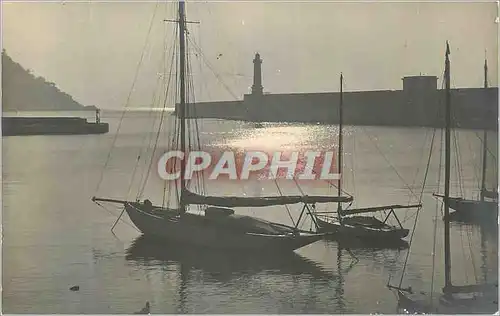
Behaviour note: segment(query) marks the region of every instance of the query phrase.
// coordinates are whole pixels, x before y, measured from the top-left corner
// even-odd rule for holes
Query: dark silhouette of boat
[[[104,198],[91,198],[95,203],[106,202],[122,204],[124,208],[119,218],[126,212],[136,227],[145,235],[161,238],[167,242],[174,242],[180,244],[236,251],[281,252],[289,252],[320,240],[325,234],[314,232],[310,232],[298,229],[302,215],[306,209],[308,215],[312,216],[308,205],[318,203],[351,202],[353,197],[331,196],[310,196],[306,195],[288,196],[250,197],[211,196],[199,194],[190,191],[186,174],[186,159],[182,159],[180,163],[180,182],[176,192],[177,207],[173,208],[153,205],[149,199],[132,201]],[[186,76],[187,68],[185,2],[179,1],[179,17],[177,21],[179,25],[179,61],[180,105],[176,108],[179,126],[176,123],[176,139],[180,141],[179,151],[185,153],[191,150],[200,150],[190,143],[199,136],[197,125],[191,136],[186,121]],[[256,217],[237,215],[233,208],[242,207],[258,208],[279,205],[297,204],[304,203],[304,208],[298,221],[292,226],[267,221]],[[200,206],[204,209],[202,214],[190,212],[189,206]],[[160,124],[158,132],[162,129]]]
[[[400,240],[409,234],[409,230],[403,227],[394,210],[413,208],[420,208],[422,204],[410,205],[392,205],[353,209],[343,208],[342,204],[338,203],[337,211],[335,212],[315,212],[315,220],[319,231],[331,234],[331,237],[346,240],[355,239],[369,243],[375,241],[389,244],[394,240]],[[339,124],[338,145],[339,143],[338,156],[338,166],[339,174],[342,174],[343,167],[343,76],[341,73],[340,81]],[[380,220],[374,216],[361,216],[355,214],[362,214],[383,212],[388,211],[384,220]],[[392,214],[399,226],[394,225],[390,225],[387,221]],[[339,197],[342,193],[342,180],[341,178],[337,187]],[[333,213],[337,216],[332,216]]]
[[[498,283],[494,284],[489,284],[485,282],[480,284],[456,285],[452,283],[450,228],[451,224],[450,209],[452,205],[450,198],[450,178],[451,152],[450,148],[451,140],[450,134],[451,124],[451,111],[450,84],[450,62],[449,58],[450,52],[448,42],[446,43],[445,66],[446,102],[445,159],[445,167],[444,194],[442,197],[444,201],[444,266],[445,270],[444,281],[444,286],[440,295],[432,295],[432,293],[420,292],[415,292],[411,287],[405,288],[401,288],[402,277],[399,286],[393,286],[388,284],[388,287],[397,291],[398,299],[398,308],[406,313],[418,313],[461,314],[463,313],[468,314],[477,313],[490,314],[498,312]]]
[[[497,170],[498,162],[496,158],[498,150],[498,131],[490,132],[484,128],[481,140],[482,146],[482,151],[481,153],[482,159],[480,189],[479,199],[469,199],[462,197],[447,197],[447,202],[450,208],[453,209],[456,217],[463,221],[480,222],[497,221],[498,215],[498,174]],[[484,66],[484,86],[485,94],[488,87],[488,69],[487,62],[485,59]],[[487,188],[487,177],[493,177],[494,183],[488,184],[492,187]],[[436,194],[434,195],[444,199],[445,196]],[[493,136],[493,141],[487,141]],[[490,145],[496,148],[487,148]],[[490,158],[490,162],[488,164],[488,158]]]

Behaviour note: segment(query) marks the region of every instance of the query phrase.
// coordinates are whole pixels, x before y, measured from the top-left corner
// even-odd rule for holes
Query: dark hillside
[[[2,111],[67,111],[90,110],[95,110],[95,106],[84,106],[75,101],[71,96],[66,93],[59,90],[54,83],[48,82],[42,77],[37,77],[10,58],[4,50],[2,53]]]

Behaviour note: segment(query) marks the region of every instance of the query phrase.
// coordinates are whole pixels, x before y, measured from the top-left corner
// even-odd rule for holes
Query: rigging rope
[[[143,195],[151,170],[155,156],[159,139],[161,132],[164,119],[166,111],[165,110],[170,89],[170,84],[172,76],[172,73],[173,67],[171,67],[165,91],[164,98],[163,110],[161,115],[158,129],[156,135],[153,151],[151,155],[151,158],[142,187],[139,192],[137,196],[137,198],[138,198]],[[172,56],[172,64],[175,57],[175,54],[173,51]]]
[[[452,126],[455,125],[458,127],[453,129],[453,138],[455,153],[455,162],[457,170],[456,171],[458,179],[458,181],[455,186],[457,186],[461,196],[464,197],[463,183],[462,170],[460,161],[461,159],[461,153],[459,149],[459,144],[457,140],[458,138],[458,133],[457,128],[461,128],[460,123],[456,116],[454,111],[451,111],[452,120],[451,122]]]
[[[458,133],[455,129],[453,133],[453,138],[455,153],[455,162],[457,170],[456,169],[458,179],[457,183],[458,191],[459,191],[461,196],[464,197],[463,182],[462,170],[460,160],[461,160],[459,146],[457,139],[458,139],[457,134]]]
[[[285,204],[285,207],[288,215],[294,226],[295,226],[295,223],[293,218],[290,212],[289,208],[287,204]],[[277,181],[276,176],[274,180],[274,181],[280,195],[281,196],[283,196],[281,189],[278,184]]]
[[[196,118],[196,96],[194,86],[194,78],[191,70],[192,68],[190,55],[188,55],[186,62],[186,72],[188,75],[188,81],[187,90],[188,100],[187,104],[194,105],[187,107],[187,117],[194,117],[194,125],[192,119],[187,122],[188,131],[190,129],[194,129],[194,134],[188,134],[188,144],[189,148],[196,148],[199,152],[201,149],[201,144],[199,136],[198,120]],[[202,174],[197,173],[195,176],[195,184],[198,189],[200,194],[205,194],[204,178]],[[190,44],[192,41],[188,31],[186,37],[186,50],[190,50]],[[200,211],[204,207],[201,205],[197,205],[197,207]],[[192,98],[192,102],[189,101],[189,96],[193,97]]]
[[[362,127],[363,132],[365,133],[372,142],[377,150],[381,155],[384,159],[394,171],[399,178],[410,192],[415,198],[418,198],[418,196],[414,193],[412,189],[406,182],[397,170],[390,162],[387,158],[383,153],[376,143],[372,140],[370,136],[366,131],[364,127]]]
[[[135,86],[138,76],[140,67],[143,61],[145,53],[149,40],[149,38],[156,15],[157,10],[160,2],[157,2],[154,9],[153,15],[151,19],[146,38],[141,54],[140,59],[136,67],[132,85],[127,97],[124,109],[121,116],[120,120],[118,124],[117,130],[113,139],[111,147],[106,159],[104,166],[101,173],[95,191],[95,195],[99,190],[101,184],[102,184],[104,173],[109,163],[111,155],[121,128],[122,123],[126,112],[130,102],[131,96]]]
[[[480,180],[481,176],[479,176],[479,175],[481,171],[481,167],[478,166],[477,163],[473,163],[473,179],[476,184],[477,184],[477,187],[479,190],[481,185]],[[476,151],[472,149],[471,142],[468,135],[466,135],[469,152],[473,154],[472,157],[475,162],[476,155],[475,153]]]
[[[463,236],[463,231],[464,230],[460,229],[460,236],[461,246],[462,254],[464,262],[466,262],[466,258],[464,245]],[[464,266],[464,271],[465,279],[466,283],[469,283],[468,273],[467,268],[468,267]]]
[[[421,152],[422,152],[415,175],[412,182],[411,187],[414,187],[417,180],[417,177],[420,171],[420,166],[424,157],[425,151],[423,150],[426,143],[427,143],[427,139],[430,131],[430,129],[426,129],[426,131],[423,143]],[[410,216],[408,216],[408,211],[405,212],[405,217],[403,218],[402,223],[404,223],[415,216],[416,216],[416,213]],[[408,204],[410,204],[412,198],[409,194],[408,200]]]
[[[356,141],[355,134],[353,131],[352,136],[353,141],[352,143],[353,147],[351,156],[352,172],[352,179],[353,195],[356,196],[356,187],[355,174],[354,170],[356,170],[356,165],[355,160],[354,158],[356,154]],[[352,202],[351,202],[349,206],[352,205]]]
[[[148,146],[141,146],[137,158],[137,162],[133,170],[131,179],[127,195],[127,199],[128,199],[134,183],[136,172],[139,166],[141,157],[144,155],[146,155],[153,139],[153,137],[150,137],[150,132],[147,132],[143,138],[143,144],[146,143],[147,138],[151,138],[149,140]],[[152,107],[148,114],[148,118],[149,120],[154,112],[153,108],[155,107],[157,95],[162,95],[157,93],[159,89],[158,90],[158,86],[163,82],[161,76],[158,76],[157,81],[157,89],[153,92],[152,103],[151,105]],[[143,172],[140,179],[138,191],[136,196],[136,200],[139,200],[141,191],[140,187],[143,180],[145,176],[145,172]],[[163,50],[161,61],[161,65],[164,70],[165,68],[165,60],[166,50]],[[151,132],[153,132],[157,119],[156,115],[153,120],[153,123],[150,127]],[[164,114],[164,111],[162,111],[160,125],[158,129],[161,130],[161,127]],[[166,36],[164,36],[164,40],[163,47],[166,43]],[[150,158],[153,159],[155,150]],[[147,161],[145,158],[144,160],[147,166]],[[150,171],[148,168],[147,170],[148,174]]]
[[[498,153],[494,152],[492,152],[490,148],[488,148],[487,144],[484,144],[485,147],[486,145],[486,149],[487,153],[489,153],[492,157],[492,159],[495,159],[496,162],[496,157]],[[484,139],[482,139],[482,137],[477,134],[477,131],[475,134],[480,140],[482,145],[484,143]],[[497,133],[499,132],[497,131],[496,131]],[[495,167],[497,167],[496,164]]]
[[[429,168],[430,168],[432,153],[432,149],[434,144],[435,134],[435,130],[434,128],[433,136],[431,142],[431,150],[430,150],[425,173],[424,178],[423,184],[420,196],[419,204],[421,204],[422,199],[428,174]],[[403,286],[402,285],[403,280],[408,261],[410,252],[409,250],[406,254],[405,262],[404,263],[400,280],[399,287]],[[416,212],[415,220],[413,226],[412,231],[409,242],[409,243],[410,248],[415,234],[417,222],[418,222],[418,217],[420,212]],[[420,211],[421,207],[419,207]]]
[[[206,65],[216,78],[231,95],[235,100],[238,100],[238,96],[234,93],[232,91],[223,81],[221,77],[216,72],[206,56],[203,53],[198,45],[191,40],[191,42],[197,52],[202,58]]]
[[[441,216],[443,213],[443,209],[444,205],[437,200],[435,200],[435,214],[434,218],[433,237],[433,241],[432,262],[431,285],[431,293],[430,297],[431,303],[431,307],[433,302],[432,298],[434,290],[435,269],[436,259],[437,232],[438,210],[441,209]],[[438,188],[440,187],[441,179],[442,161],[443,152],[444,151],[440,150],[438,174]],[[443,131],[441,130],[440,140],[442,145],[443,137]],[[441,208],[438,206],[441,205]]]
[[[333,182],[330,180],[323,180],[326,182],[331,186],[329,187],[333,187],[337,189],[338,189],[338,185],[337,185]],[[341,192],[348,196],[349,197],[353,197],[353,195],[343,189],[341,189]]]
[[[431,284],[430,299],[431,309],[433,305],[434,283],[436,271],[435,272],[436,258],[437,231],[438,228],[437,225],[438,218],[437,216],[439,208],[441,211],[441,216],[443,216],[443,212],[444,204],[439,201],[440,200],[435,200],[435,211],[433,233],[433,242],[432,261]],[[444,132],[441,128],[440,139],[440,144],[438,174],[438,179],[437,184],[438,190],[441,185],[442,168],[443,158],[443,152]],[[442,90],[445,85],[444,79],[442,82]],[[444,78],[444,71],[442,76]],[[433,149],[431,146],[431,150]],[[441,205],[441,207],[438,206]]]
[[[165,202],[166,197],[172,194],[172,187],[175,194],[175,201],[179,202],[180,200],[179,188],[176,181],[168,181],[169,185],[167,187],[167,181],[165,181],[164,187],[168,192],[164,191],[164,199],[162,204],[165,205]],[[178,148],[180,140],[180,132],[179,134],[180,127],[179,120],[175,118],[174,121],[174,126],[170,146],[169,148]],[[177,170],[177,164],[178,160],[174,160],[173,167],[172,165],[172,170]],[[170,202],[166,204],[167,207],[170,207]],[[177,97],[176,95],[174,103],[176,104]]]
[[[354,160],[354,150],[356,145],[355,142],[354,132],[352,133],[353,139],[353,153],[351,153],[352,168],[351,169],[352,182],[353,192],[352,194],[347,193],[342,187],[340,191],[347,195],[351,197],[355,196],[355,188],[356,190],[355,181],[355,174],[354,169],[355,171]],[[344,178],[341,174],[341,178],[338,180],[338,184],[337,186],[331,181],[326,180],[330,185],[334,187],[338,190],[339,186],[341,186]],[[347,87],[346,82],[344,77],[342,75],[342,83],[341,81],[342,88],[346,89]],[[354,201],[354,198],[348,205],[348,206],[342,209],[346,210],[348,209],[353,205]],[[342,168],[342,174],[344,173],[343,170],[345,170],[344,165],[342,162],[342,165],[342,166],[339,165],[339,171],[341,167]],[[343,147],[342,157],[342,161],[343,163],[345,160],[343,159],[344,157],[344,153],[345,151]],[[342,136],[344,137],[344,132],[342,132]],[[344,186],[348,184],[344,183]],[[339,131],[339,136],[340,134],[340,130]],[[347,176],[346,179],[347,181]],[[339,128],[340,129],[340,125]]]
[[[469,246],[469,251],[472,263],[473,270],[475,282],[478,283],[478,279],[476,266],[474,256],[472,250],[473,246],[472,248],[471,232],[472,233],[470,229],[467,229],[467,233]]]
[[[172,137],[172,148],[178,148],[180,141],[180,120],[178,120],[178,114],[179,113],[175,112],[174,127],[174,133]],[[172,187],[175,194],[175,199],[179,204],[180,198],[180,194],[179,187],[176,182],[170,182],[169,191],[169,195]],[[174,95],[174,99],[175,111],[177,111],[177,105],[179,100],[179,96],[176,92]],[[174,83],[175,87],[174,91],[179,91],[179,81],[175,79]],[[176,58],[175,66],[176,64],[177,70],[180,63],[180,59],[177,53]],[[177,167],[177,160],[175,160],[173,165],[175,171]],[[179,71],[176,72],[179,73]]]
[[[406,182],[397,170],[390,162],[387,158],[383,153],[376,143],[372,140],[370,136],[366,131],[364,127],[361,127],[361,130],[367,135],[369,139],[374,145],[377,150],[388,164],[391,168],[396,174],[405,186],[406,186],[410,193],[412,195],[416,198],[418,198],[411,188]],[[421,202],[423,191],[419,199],[420,199]],[[384,210],[384,215],[387,216],[386,212]],[[426,169],[426,175],[427,173],[428,169],[427,171]],[[429,168],[429,165],[426,167]],[[410,199],[411,201],[411,196]]]
[[[168,79],[165,78],[165,74],[167,74],[166,64],[165,60],[167,55],[167,37],[165,34],[164,39],[163,47],[164,46],[162,57],[161,59],[162,63],[161,65],[163,70],[162,75],[158,77],[158,85],[161,85],[159,89],[160,90],[167,91],[168,87],[167,83],[170,82],[171,76],[170,73]],[[144,169],[142,173],[141,178],[139,182],[139,187],[136,198],[138,201],[141,197],[142,193],[145,189],[141,189],[141,185],[145,180],[146,172],[149,172],[148,165],[148,160],[144,158]],[[149,138],[149,141],[145,153],[152,147],[155,137],[153,137],[154,133],[153,131],[156,125],[158,119],[158,115],[155,115],[153,122],[151,126],[151,132],[147,134]],[[154,113],[153,108],[156,108],[156,104],[160,104],[162,100],[162,94],[157,92],[158,90],[155,90],[152,108],[150,112],[151,114]],[[165,108],[165,103],[160,116],[160,120],[163,117]],[[151,151],[151,155],[150,159],[153,159],[155,153]],[[175,29],[173,33],[174,42],[175,44]],[[161,122],[158,128],[162,129],[161,128]],[[158,97],[158,100],[155,98]]]
[[[188,104],[193,104],[193,107],[188,106],[188,113],[190,110],[192,108],[194,120],[194,135],[188,135],[190,136],[188,140],[189,146],[191,149],[191,146],[199,151],[201,151],[200,131],[199,130],[198,120],[196,118],[196,98],[194,86],[194,80],[193,76],[191,75],[188,82],[188,97],[190,91],[192,95],[192,103],[188,102]],[[204,178],[202,174],[196,173],[196,185],[200,194],[204,195],[206,191]],[[191,60],[188,54],[187,59],[187,73],[192,74],[191,69]],[[194,42],[190,38],[189,33],[185,35],[187,40],[186,49],[189,50],[189,44]],[[193,121],[189,120],[188,123],[188,128],[192,128]],[[197,205],[198,210],[202,211],[204,207],[203,205]],[[191,116],[189,112],[188,114]]]
[[[180,201],[179,197],[179,193],[177,185],[175,181],[170,182],[169,181],[167,186],[167,181],[166,180],[164,183],[164,189],[163,200],[162,205],[165,205],[165,201],[168,193],[169,198],[172,193],[171,188],[174,187],[173,191],[175,194],[175,201]],[[174,125],[173,132],[171,140],[170,147],[169,147],[167,143],[167,147],[172,148],[177,148],[179,141],[180,136],[178,132],[179,128],[180,128],[178,123],[179,123],[177,119],[174,119]],[[177,166],[177,160],[174,160],[173,166],[172,170],[176,170]],[[167,206],[168,207],[172,204],[168,203]],[[168,140],[170,138],[167,138],[167,142]],[[174,103],[175,105],[175,100]]]
[[[107,212],[115,217],[116,217],[116,214],[115,214],[109,210],[101,204],[99,202],[95,201],[93,202],[95,203],[102,208]],[[123,219],[123,217],[118,218],[124,223],[131,227],[139,232],[141,231],[136,227]]]

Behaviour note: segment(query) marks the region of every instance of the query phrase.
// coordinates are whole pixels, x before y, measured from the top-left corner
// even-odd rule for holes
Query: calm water
[[[272,260],[268,258],[238,258],[218,253],[194,252],[184,249],[152,245],[143,239],[127,218],[118,224],[114,235],[109,231],[121,210],[112,206],[102,209],[89,200],[94,195],[121,198],[135,198],[148,165],[149,153],[140,152],[143,146],[154,142],[156,119],[147,113],[127,114],[98,191],[96,190],[119,120],[119,114],[107,114],[102,117],[111,124],[109,134],[96,136],[48,136],[8,137],[3,139],[3,308],[5,313],[134,313],[150,300],[152,313],[396,313],[395,295],[385,287],[390,276],[393,284],[398,283],[407,250],[370,250],[354,247],[348,252],[335,242],[320,241],[297,251],[296,255]],[[347,127],[345,145],[345,189],[357,197],[354,206],[360,207],[413,202],[421,191],[432,131],[425,129],[407,129],[372,127]],[[216,148],[258,148],[268,150],[311,148],[329,148],[335,145],[336,126],[274,124],[259,127],[249,123],[203,120],[200,124],[202,142]],[[442,230],[441,215],[431,194],[437,190],[439,152],[432,157],[421,210],[403,285],[426,291],[431,290],[434,217],[438,214],[434,288],[438,293],[443,285]],[[456,285],[498,280],[497,231],[488,228],[462,225],[452,227],[452,259],[453,279]],[[452,190],[470,197],[478,195],[479,140],[473,131],[460,131],[458,138],[463,183],[453,183]],[[274,182],[252,182],[236,183],[207,181],[206,188],[209,193],[248,195],[278,194]],[[261,210],[237,209],[239,213],[253,215],[289,224],[289,217],[282,207]],[[162,183],[153,171],[143,196],[161,204],[163,196]],[[405,227],[412,228],[416,212],[411,210],[399,213]],[[284,194],[299,194],[293,182],[282,180],[279,185]],[[302,186],[304,192],[332,193],[336,190],[318,185]],[[301,206],[291,206],[290,212],[296,218]],[[166,147],[165,138],[159,138],[160,152]],[[80,292],[68,291],[72,285],[80,285]],[[144,159],[134,171],[138,154]],[[434,142],[439,144],[439,131]]]

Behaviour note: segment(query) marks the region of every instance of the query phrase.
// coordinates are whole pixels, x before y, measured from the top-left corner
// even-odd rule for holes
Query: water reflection
[[[293,252],[286,254],[260,256],[255,253],[237,253],[189,247],[184,247],[141,235],[132,244],[127,250],[126,259],[142,266],[161,265],[171,265],[180,264],[191,269],[202,270],[206,277],[222,282],[226,282],[233,278],[243,275],[255,274],[264,271],[271,274],[296,275],[304,275],[306,274],[315,279],[332,280],[337,278],[337,276],[323,269],[316,263]]]
[[[489,235],[494,234],[498,234],[498,219],[495,217],[487,215],[479,216],[470,216],[469,214],[465,214],[457,212],[451,212],[449,216],[450,216],[450,220],[453,225],[460,226],[473,226],[478,227],[485,233]]]
[[[329,240],[325,240],[327,246],[333,249],[337,248],[337,253],[342,253],[344,260],[343,266],[345,271],[347,271],[354,267],[360,261],[360,265],[372,269],[382,269],[390,273],[393,273],[399,269],[400,264],[400,260],[404,255],[409,247],[407,242],[403,240],[389,244],[383,245],[379,242],[373,243],[369,246],[365,243],[355,242],[350,242],[346,240]],[[346,276],[347,272],[343,275]],[[338,269],[340,272],[340,267]]]
[[[338,249],[360,249],[368,251],[381,250],[387,249],[388,250],[404,250],[409,248],[409,244],[406,240],[400,239],[391,240],[375,239],[363,239],[363,240],[356,238],[344,238],[334,235],[330,235],[325,238],[329,241],[335,241],[338,245]]]
[[[283,313],[300,311],[306,313],[344,313],[349,311],[344,298],[343,281],[348,269],[341,267],[342,257],[339,252],[338,259],[339,270],[335,273],[326,270],[314,262],[293,252],[289,254],[276,256],[260,256],[254,253],[232,253],[193,248],[170,244],[144,236],[139,236],[127,250],[126,260],[140,268],[174,271],[175,278],[177,279],[178,305],[177,309],[179,313],[188,313],[192,312],[194,298],[188,293],[201,291],[200,287],[211,287],[215,284],[218,291],[226,291],[221,295],[232,295],[227,293],[238,293],[239,297],[232,300],[243,300],[247,304],[261,304],[247,311],[265,310],[261,312],[271,313],[278,312]],[[259,284],[254,290],[247,293],[257,279]],[[209,313],[218,313],[217,308],[210,308]],[[211,294],[215,293],[212,287]],[[223,309],[227,310],[227,304]]]
[[[479,233],[480,238],[479,243],[480,271],[481,277],[478,279],[484,283],[498,283],[498,256],[496,255],[498,247],[498,224],[493,221],[477,221],[471,222],[470,218],[463,219],[458,216],[453,217],[452,227],[453,227],[468,235],[475,231]]]
[[[398,302],[398,312],[410,313],[423,312],[436,312],[450,314],[450,311],[454,313],[489,313],[494,310],[498,310],[498,265],[498,224],[494,221],[489,222],[476,217],[475,219],[469,216],[461,217],[459,213],[450,213],[452,231],[457,234],[452,239],[452,243],[459,244],[462,249],[462,260],[452,261],[452,284],[470,286],[476,285],[481,286],[490,285],[481,291],[482,295],[468,300],[463,298],[458,298],[452,305],[446,305],[439,299],[444,297],[441,292],[431,289],[432,293],[424,291],[420,291],[420,293],[411,293],[408,297],[400,295]],[[473,280],[468,280],[468,270],[465,270],[465,280],[461,279],[460,270],[467,264],[472,264]],[[477,249],[478,244],[479,265],[476,269],[475,256],[473,249]],[[480,239],[477,243],[472,241],[478,233]],[[470,296],[472,292],[464,296],[465,297]],[[461,307],[457,307],[459,303]]]

